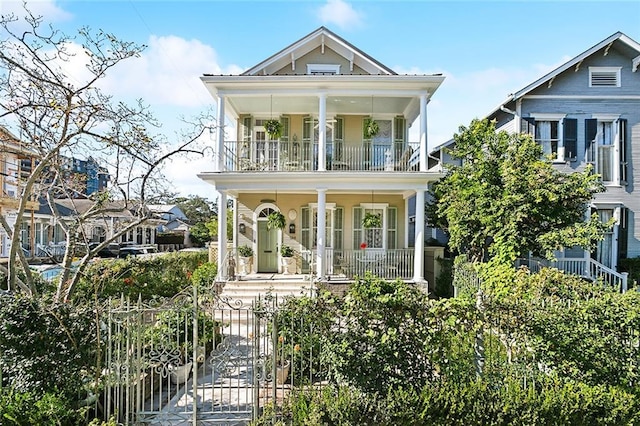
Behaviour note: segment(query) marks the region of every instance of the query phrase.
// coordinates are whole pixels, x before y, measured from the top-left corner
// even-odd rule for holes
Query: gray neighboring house
[[[157,227],[157,232],[164,233],[181,233],[184,237],[183,242],[184,246],[188,247],[192,245],[189,238],[190,234],[190,226],[188,222],[188,219],[180,207],[174,204],[158,204],[154,205],[148,205],[148,208],[157,218],[163,220]]]
[[[617,32],[520,90],[514,93],[485,117],[496,122],[497,130],[530,133],[542,146],[545,153],[554,155],[556,167],[567,172],[583,170],[587,164],[592,164],[596,173],[600,174],[607,191],[596,195],[591,207],[604,221],[614,217],[617,223],[593,253],[586,253],[580,249],[566,249],[558,254],[559,261],[567,264],[573,259],[583,259],[593,266],[594,261],[616,271],[619,259],[640,256],[640,44],[621,32]],[[453,144],[451,140],[432,150],[431,155],[440,159],[444,165],[453,163],[446,150]]]

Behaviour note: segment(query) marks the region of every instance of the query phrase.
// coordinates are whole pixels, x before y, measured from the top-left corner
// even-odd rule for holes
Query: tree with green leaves
[[[541,146],[534,141],[530,135],[496,131],[495,122],[474,119],[468,127],[461,126],[454,136],[454,147],[450,150],[451,157],[460,161],[460,165],[449,165],[446,175],[431,188],[431,201],[427,206],[427,215],[435,225],[445,229],[450,235],[449,247],[469,256],[469,260],[480,261],[489,258],[499,262],[510,263],[529,254],[552,259],[554,250],[564,247],[578,246],[588,249],[596,241],[602,238],[603,232],[609,224],[602,224],[595,215],[587,218],[589,204],[595,194],[605,189],[590,167],[571,173],[564,173],[554,168],[551,158],[544,156]]]

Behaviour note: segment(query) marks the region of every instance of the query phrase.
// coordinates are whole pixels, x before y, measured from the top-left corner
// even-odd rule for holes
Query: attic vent
[[[589,87],[620,87],[620,68],[602,67],[589,67],[589,74],[590,78]]]
[[[340,74],[340,64],[307,64],[307,74],[312,75],[329,75]]]

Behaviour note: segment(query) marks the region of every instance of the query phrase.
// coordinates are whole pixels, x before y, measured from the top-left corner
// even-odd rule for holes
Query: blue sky
[[[147,0],[81,1],[29,0],[30,8],[67,34],[74,34],[82,25],[111,32],[121,39],[148,45],[142,57],[116,68],[102,87],[115,97],[125,99],[142,98],[154,109],[168,135],[179,127],[178,116],[193,116],[213,102],[198,79],[204,73],[238,73],[250,67],[323,25],[399,73],[421,74],[442,73],[447,77],[428,105],[428,144],[432,147],[450,139],[458,127],[486,114],[511,94],[619,30],[640,42],[640,0],[630,1],[358,1],[336,0],[314,1],[157,1]],[[196,177],[196,172],[210,170],[207,159],[186,164],[176,161],[167,168],[166,174],[180,193],[214,197],[213,191]],[[0,0],[0,14],[20,10],[21,0]]]

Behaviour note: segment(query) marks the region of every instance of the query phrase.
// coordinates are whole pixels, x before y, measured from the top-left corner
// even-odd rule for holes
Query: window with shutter
[[[593,164],[595,172],[600,175],[602,182],[609,185],[618,185],[626,179],[626,152],[625,148],[626,142],[626,120],[610,115],[602,115],[595,118],[585,120],[585,130],[586,156],[587,162]]]
[[[353,248],[357,250],[362,248],[361,244],[364,243],[368,249],[393,249],[397,248],[397,208],[388,206],[386,203],[362,203],[361,205],[353,208]],[[364,228],[362,221],[366,213],[378,214],[382,220],[380,228]]]
[[[541,145],[545,156],[551,156],[554,161],[565,162],[566,152],[564,143],[565,139],[563,136],[564,125],[563,127],[564,114],[543,114],[537,113],[531,115],[527,122],[533,118],[533,134],[536,142]]]

